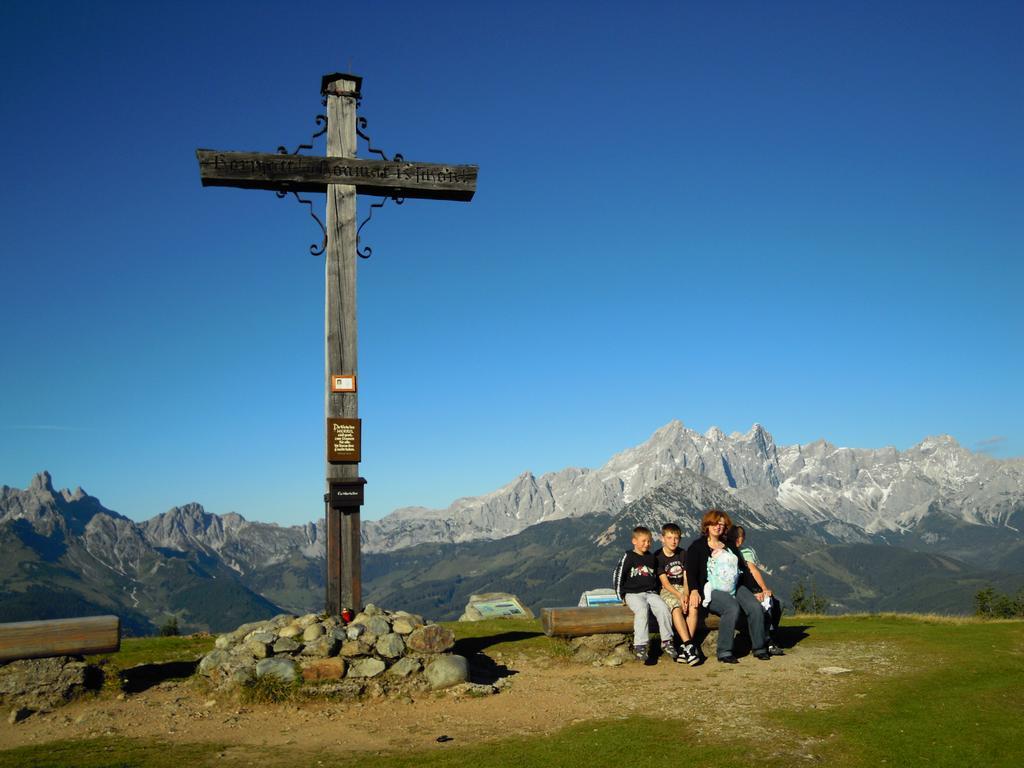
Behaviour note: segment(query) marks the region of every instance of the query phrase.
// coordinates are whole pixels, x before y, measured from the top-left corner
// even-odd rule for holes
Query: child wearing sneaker
[[[649,641],[648,612],[655,613],[664,652],[674,659],[677,655],[673,640],[672,617],[670,610],[658,593],[659,581],[656,574],[657,562],[654,554],[649,552],[652,540],[651,530],[643,526],[638,526],[633,530],[632,541],[633,548],[622,556],[615,570],[613,577],[616,593],[634,614],[634,655],[639,661],[647,662]]]
[[[666,523],[661,528],[662,547],[655,554],[657,565],[657,572],[661,585],[660,595],[671,611],[672,622],[682,642],[680,653],[675,657],[676,661],[694,666],[700,663],[700,658],[683,615],[688,611],[688,604],[684,561],[685,551],[679,548],[681,529],[675,523]]]

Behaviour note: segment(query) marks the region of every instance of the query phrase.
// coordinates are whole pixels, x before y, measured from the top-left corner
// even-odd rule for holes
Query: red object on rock
[[[352,611],[348,608],[343,608],[341,612],[341,618],[345,623],[349,623],[353,619]]]

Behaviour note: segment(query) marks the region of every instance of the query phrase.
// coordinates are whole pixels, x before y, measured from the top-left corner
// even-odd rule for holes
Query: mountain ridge
[[[401,508],[378,520],[362,523],[364,551],[382,552],[431,541],[454,542],[511,535],[542,521],[595,514],[610,514],[649,491],[678,469],[689,469],[734,491],[754,507],[771,513],[768,525],[783,524],[787,516],[781,509],[839,528],[851,526],[870,533],[902,531],[919,523],[934,502],[943,502],[947,509],[958,503],[973,521],[983,525],[1006,524],[1024,501],[1024,459],[1000,460],[964,449],[949,435],[930,436],[903,452],[893,447],[861,449],[836,446],[823,439],[802,445],[777,446],[770,433],[757,422],[745,433],[726,434],[715,426],[700,434],[675,419],[654,432],[647,441],[615,454],[598,469],[571,467],[539,476],[526,471],[504,486],[481,496],[459,498],[445,509]]]
[[[526,472],[486,495],[461,498],[444,510],[398,509],[389,522],[370,521],[386,534],[383,548],[364,547],[364,588],[369,599],[399,600],[402,608],[432,609],[441,619],[458,613],[469,591],[513,590],[536,605],[575,602],[574,590],[604,585],[609,546],[626,543],[637,521],[656,529],[666,520],[678,521],[688,535],[695,535],[698,518],[710,506],[720,507],[748,527],[778,566],[779,585],[786,589],[802,576],[819,578],[833,590],[836,610],[891,608],[911,599],[932,600],[946,588],[958,597],[957,610],[969,610],[971,590],[988,578],[1002,585],[1013,573],[1024,573],[1024,460],[1000,460],[967,451],[948,436],[929,437],[909,449],[849,449],[823,441],[780,447],[761,424],[730,436],[713,427],[701,435],[674,420],[655,432],[647,441],[617,453],[598,469],[568,468],[539,476]],[[216,516],[192,501],[138,523],[105,507],[81,488],[54,490],[52,476],[43,470],[22,490],[0,486],[0,618],[30,618],[40,610],[119,612],[134,633],[150,632],[165,617],[175,615],[183,627],[214,629],[283,611],[302,613],[322,608],[325,530],[322,521],[287,527],[247,520],[236,512]],[[857,556],[890,568],[927,571],[906,576],[916,586],[899,597],[887,595],[884,585],[857,571]],[[823,552],[820,561],[807,559],[808,552]]]

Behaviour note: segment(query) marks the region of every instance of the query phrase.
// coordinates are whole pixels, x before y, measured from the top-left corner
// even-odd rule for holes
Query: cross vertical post
[[[320,89],[327,108],[327,154],[323,157],[289,154],[282,146],[277,154],[196,149],[202,186],[273,190],[281,197],[291,193],[302,203],[299,192],[327,192],[327,205],[324,248],[309,247],[312,254],[325,253],[325,344],[326,484],[325,502],[327,567],[326,611],[337,616],[343,608],[362,609],[360,515],[365,480],[359,477],[361,454],[361,422],[358,416],[356,276],[357,235],[356,194],[469,202],[475,194],[479,166],[406,161],[400,154],[389,160],[379,149],[382,160],[356,158],[357,116],[362,77],[337,73],[323,76]]]
[[[332,374],[357,374],[356,238],[356,186],[349,184],[327,184],[325,293],[325,413],[327,418],[358,419],[358,392],[332,392],[331,380]],[[327,613],[337,616],[345,606],[357,611],[361,608],[360,510],[358,506],[341,508],[328,501],[326,505],[327,565]],[[327,156],[351,159],[356,153],[356,112],[361,78],[349,75],[336,75],[334,80],[325,80],[324,91],[327,101]],[[355,483],[359,477],[358,462],[336,463],[326,460],[326,492],[330,493],[331,482]]]

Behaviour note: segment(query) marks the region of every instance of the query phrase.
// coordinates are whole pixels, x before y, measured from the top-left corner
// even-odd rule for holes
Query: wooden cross
[[[325,411],[327,422],[326,481],[327,558],[326,611],[337,616],[343,608],[361,609],[360,508],[365,480],[359,477],[358,465],[361,458],[361,423],[357,409],[356,230],[356,194],[465,201],[471,200],[476,188],[478,166],[364,159],[356,158],[356,113],[362,77],[337,73],[323,77],[321,89],[327,105],[327,157],[322,157],[197,149],[202,186],[226,186],[290,192],[327,192],[326,241],[325,368]]]

